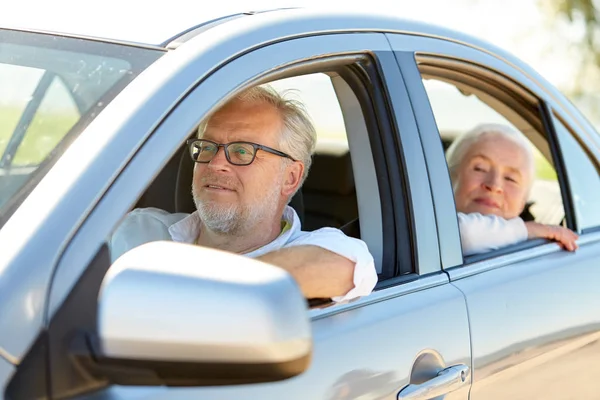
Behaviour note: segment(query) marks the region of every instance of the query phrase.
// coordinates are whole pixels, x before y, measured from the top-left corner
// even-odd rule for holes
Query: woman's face
[[[469,148],[458,166],[453,181],[457,212],[470,213],[493,214],[508,219],[519,216],[523,210],[527,199],[528,190],[532,181],[527,153],[518,145],[512,141],[501,136],[492,135],[483,137]]]

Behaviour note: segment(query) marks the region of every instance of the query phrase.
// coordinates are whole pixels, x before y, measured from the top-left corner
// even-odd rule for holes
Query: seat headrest
[[[193,198],[191,189],[193,178],[194,161],[192,160],[186,146],[180,152],[179,165],[177,175],[175,189],[175,212],[188,213],[194,212],[196,208]],[[298,190],[291,200],[289,204],[295,210],[299,217],[301,224],[304,222],[304,205],[302,195],[302,190]]]
[[[175,202],[176,212],[181,213],[193,213],[196,209],[191,190],[193,178],[194,161],[190,158],[186,145],[180,152],[179,166],[177,174],[175,192]]]
[[[328,148],[323,146],[315,151],[309,174],[303,186],[304,192],[324,192],[342,195],[349,195],[355,193],[355,187],[352,164],[350,154],[348,148]]]

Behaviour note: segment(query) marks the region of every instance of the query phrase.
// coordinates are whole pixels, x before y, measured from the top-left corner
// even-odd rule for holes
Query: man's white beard
[[[193,198],[201,220],[205,227],[211,231],[220,234],[225,234],[235,236],[244,236],[257,227],[262,221],[269,220],[278,208],[280,189],[279,187],[271,187],[269,192],[261,199],[254,204],[250,205],[228,204],[221,204],[216,201],[202,201],[193,188],[192,190]]]

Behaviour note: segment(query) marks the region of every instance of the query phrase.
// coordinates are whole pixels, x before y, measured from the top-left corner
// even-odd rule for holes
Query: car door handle
[[[459,364],[442,370],[433,378],[420,384],[411,384],[402,389],[399,393],[397,399],[400,400],[423,400],[430,399],[450,393],[460,388],[466,382],[470,370],[468,366],[463,364]]]

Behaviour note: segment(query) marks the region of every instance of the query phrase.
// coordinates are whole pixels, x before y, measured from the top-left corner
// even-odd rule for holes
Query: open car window
[[[565,215],[557,176],[551,160],[547,158],[529,138],[531,134],[531,128],[525,128],[521,125],[514,124],[499,111],[487,104],[475,93],[465,91],[450,83],[432,78],[424,80],[424,85],[428,94],[445,152],[456,138],[474,128],[479,124],[490,123],[505,125],[523,134],[524,138],[530,142],[534,155],[535,175],[532,189],[522,216],[526,220],[534,220],[539,223],[560,225]]]
[[[569,187],[565,183],[560,152],[556,150],[558,145],[554,133],[547,128],[551,122],[541,99],[514,81],[492,70],[481,67],[477,68],[460,61],[434,57],[425,57],[420,61],[419,68],[424,88],[427,95],[446,158],[450,155],[448,151],[451,145],[458,137],[484,124],[499,124],[514,132],[522,139],[529,143],[533,154],[533,179],[531,188],[528,192],[525,205],[519,216],[524,222],[533,221],[543,224],[564,226],[575,230]],[[483,242],[474,244],[471,237],[467,238],[461,237],[461,241],[469,240],[467,249],[463,246],[463,262],[468,264],[528,248],[546,242],[542,239],[521,241],[522,234],[513,223],[514,230],[503,229],[506,235],[505,245],[490,243],[490,249]],[[514,235],[514,244],[510,244],[509,235]],[[478,216],[470,215],[470,220]]]

